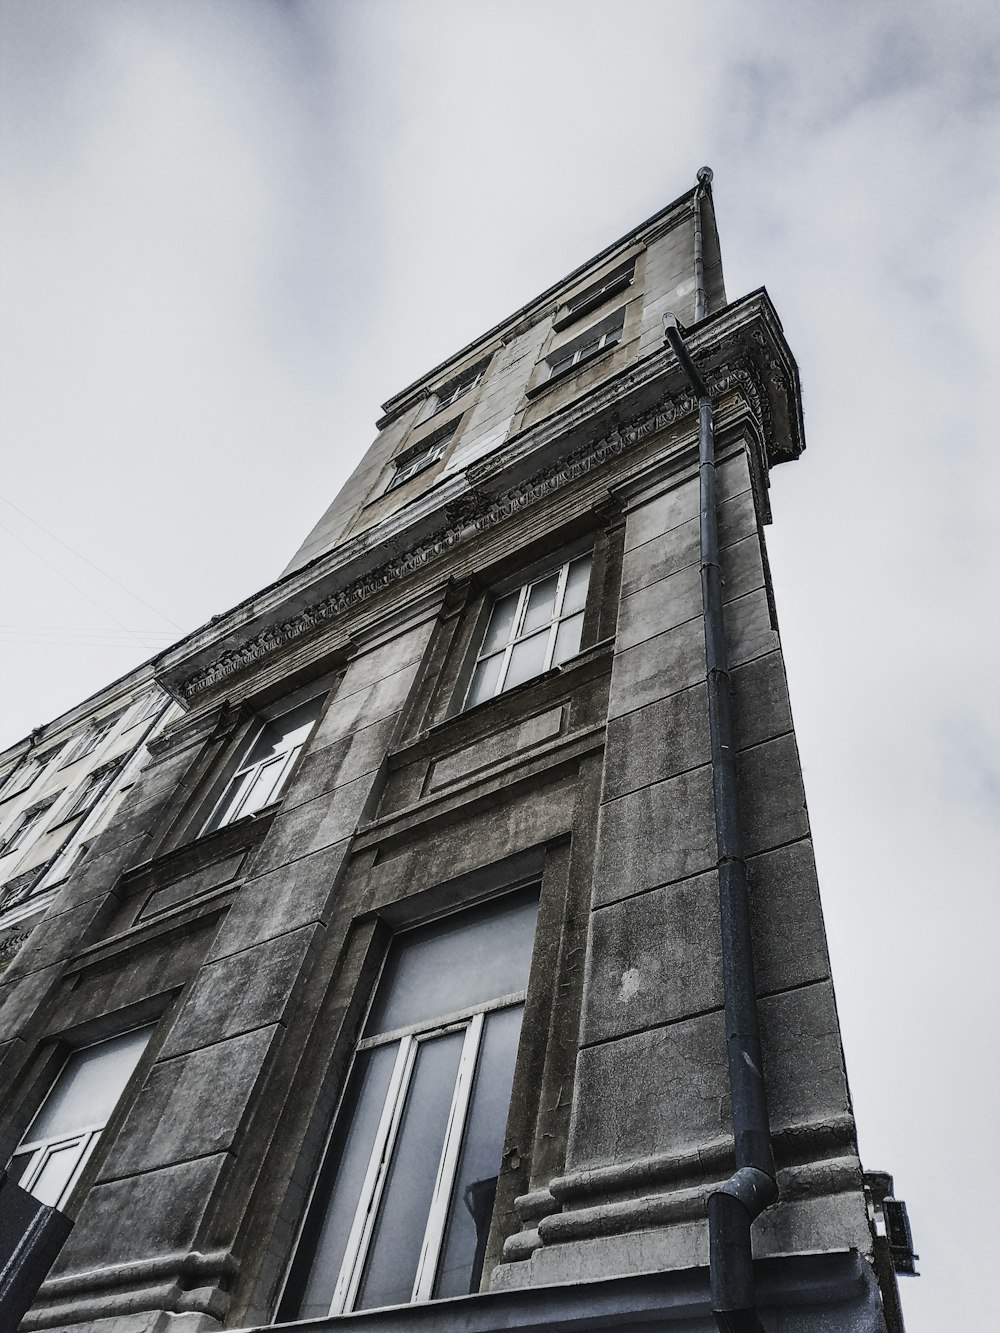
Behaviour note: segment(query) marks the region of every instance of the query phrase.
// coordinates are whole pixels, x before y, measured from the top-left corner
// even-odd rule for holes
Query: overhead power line
[[[55,534],[17,505],[1,494],[0,500],[30,522],[53,540],[77,557],[134,599],[182,632],[182,627],[170,617],[150,604],[145,600],[91,560]]]
[[[32,547],[22,538],[5,525],[0,524],[4,531],[74,589],[79,594],[84,597],[118,625],[120,629],[147,650],[152,646],[147,642],[143,642],[141,637],[122,622],[110,611],[77,584]]]

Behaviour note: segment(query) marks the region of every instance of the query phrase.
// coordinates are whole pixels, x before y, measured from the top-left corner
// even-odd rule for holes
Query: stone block
[[[727,499],[719,498],[717,509],[718,535],[720,550],[757,534],[757,524],[752,492],[747,489],[738,494]]]
[[[606,736],[603,797],[606,801],[709,762],[710,746],[706,686],[695,685],[608,722]]]
[[[787,989],[829,977],[829,963],[812,846],[809,838],[750,858],[747,864],[750,893],[754,957],[758,993]]]
[[[98,1176],[103,1182],[223,1152],[233,1147],[248,1114],[248,1109],[263,1076],[265,1063],[280,1029],[273,1027],[242,1035],[153,1065],[115,1140]]]
[[[690,565],[676,573],[644,587],[621,602],[619,609],[616,649],[619,653],[701,615],[702,611],[702,597],[698,565]]]
[[[699,617],[615,655],[609,704],[609,717],[621,716],[704,680],[706,672],[703,625]]]
[[[391,743],[398,719],[398,713],[393,713],[377,722],[341,737],[320,749],[310,748],[297,768],[283,798],[285,810],[308,801],[378,769]]]
[[[0,1032],[6,1040],[26,1031],[34,1018],[59,985],[63,972],[62,963],[55,963],[46,968],[39,969],[22,976],[10,976],[10,966],[4,974],[0,992]]]
[[[791,733],[740,752],[738,759],[738,776],[746,850],[749,855],[803,838],[809,831],[805,799],[794,736]]]
[[[277,937],[304,925],[326,919],[349,847],[349,841],[345,840],[320,851],[303,857],[274,871],[258,875],[244,885],[218,933],[211,951],[211,958],[221,958],[248,948],[264,940]]]
[[[309,926],[254,946],[238,954],[210,962],[201,968],[185,998],[183,1006],[159,1055],[161,1061],[272,1024],[283,1024],[297,999],[303,979],[304,964],[319,927]]]
[[[178,879],[174,882],[154,890],[140,909],[136,919],[142,920],[223,886],[237,878],[247,858],[247,854],[243,849],[234,855],[223,858]]]
[[[634,893],[703,872],[716,864],[716,843],[710,766],[706,766],[638,790],[601,806],[594,891],[594,905],[602,905]]]
[[[755,533],[721,549],[720,558],[724,602],[728,603],[745,594],[764,587],[764,575],[759,536]]]
[[[726,605],[726,640],[729,666],[733,667],[769,652],[775,651],[779,646],[778,636],[771,623],[770,611],[764,590],[760,589],[734,600]]]
[[[563,718],[562,706],[535,715],[512,727],[506,728],[480,739],[473,745],[444,756],[431,765],[427,783],[428,790],[435,790],[470,774],[532,749],[559,735]]]
[[[811,1198],[788,1200],[781,1199],[761,1215],[752,1231],[753,1252],[756,1259],[779,1255],[856,1250],[863,1255],[871,1250],[871,1237],[859,1169],[857,1188]]]
[[[581,1038],[585,1046],[662,1025],[723,1005],[717,876],[712,872],[604,907],[592,913],[584,1010]]]
[[[381,680],[345,695],[341,694],[339,688],[336,695],[324,712],[310,741],[309,752],[314,753],[349,734],[363,729],[400,710],[409,693],[416,670],[415,664],[410,664]]]
[[[60,913],[106,895],[114,890],[122,874],[132,866],[140,862],[147,843],[147,837],[143,835],[126,842],[106,848],[100,841],[88,852],[60,891],[53,908]]]
[[[360,654],[351,660],[337,689],[337,698],[346,698],[386,679],[408,666],[416,666],[422,656],[431,632],[432,622],[428,621],[414,627],[392,639]]]
[[[824,982],[761,998],[759,1002],[760,1023],[769,1115],[772,1131],[786,1130],[800,1123],[820,1121],[849,1114],[850,1106],[832,984]]]
[[[623,562],[621,597],[625,599],[648,585],[699,562],[700,556],[698,517],[693,517],[667,532],[658,535],[626,552]]]
[[[789,732],[792,728],[792,720],[781,652],[772,652],[733,669],[730,674],[734,719],[739,748],[746,748]]]
[[[582,1049],[579,1056],[574,1094],[574,1112],[567,1169],[616,1164],[650,1154],[690,1151],[731,1131],[723,1013],[715,1011],[694,1018]]]
[[[313,800],[280,812],[269,830],[254,866],[254,874],[263,873],[334,844],[354,834],[372,790],[373,778],[368,774]]]
[[[700,505],[698,477],[692,474],[688,479],[632,509],[627,516],[625,546],[626,552],[693,519],[697,521]],[[726,501],[750,491],[749,469],[745,453],[741,452],[720,464],[717,469],[717,499],[721,512]]]
[[[626,521],[625,552],[627,552],[667,532],[692,519],[696,520],[699,512],[699,494],[698,481],[696,476],[642,504],[637,506],[628,513]]]
[[[117,906],[117,899],[110,895],[102,899],[95,899],[61,913],[48,915],[36,926],[3,975],[8,984],[48,967],[54,963],[66,961],[85,945],[90,943]]]
[[[209,1212],[230,1158],[225,1153],[93,1186],[83,1201],[75,1226],[52,1271],[52,1277],[101,1268],[111,1261],[117,1264],[197,1248],[203,1221]]]
[[[571,830],[578,785],[575,773],[539,783],[530,793],[499,792],[492,800],[476,802],[475,807],[465,806],[460,823],[437,823],[430,829],[409,832],[396,847],[384,847],[366,877],[363,910],[374,910],[435,884],[439,884],[480,867],[486,867],[524,850],[540,846]]]

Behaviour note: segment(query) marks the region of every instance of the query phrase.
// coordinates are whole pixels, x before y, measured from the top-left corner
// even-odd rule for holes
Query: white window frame
[[[617,266],[591,286],[566,301],[566,317],[567,321],[602,303],[604,299],[618,290],[629,286],[634,280],[636,261],[634,257]]]
[[[488,370],[491,358],[486,359],[442,385],[435,393],[434,414],[440,412],[477,387],[483,380]]]
[[[61,792],[23,810],[6,835],[0,842],[0,857],[5,856],[23,847],[29,835],[38,828],[43,821],[46,813],[51,809]]]
[[[86,1124],[65,1134],[30,1140],[31,1125],[11,1157],[11,1164],[19,1157],[30,1156],[30,1162],[16,1183],[24,1190],[30,1193],[52,1155],[57,1152],[75,1149],[77,1154],[66,1183],[53,1207],[61,1208],[74,1189],[108,1122],[104,1122]],[[67,1055],[58,1075],[53,1079],[35,1117],[39,1115],[63,1076],[74,1052],[70,1051]],[[143,1028],[147,1027],[151,1037],[153,1025],[143,1024]],[[134,1067],[124,1086],[126,1087],[135,1072]],[[136,1067],[141,1060],[143,1051],[139,1052]],[[100,1046],[104,1042],[95,1042],[92,1046]],[[126,1031],[115,1036],[126,1036]]]
[[[168,700],[167,696],[158,689],[154,689],[136,704],[134,714],[126,721],[126,728],[131,728],[146,720],[166,707]]]
[[[553,379],[569,373],[572,368],[620,342],[623,332],[623,318],[598,333],[595,329],[581,335],[576,339],[550,352],[546,359],[549,369],[549,379]]]
[[[11,1158],[12,1164],[17,1157],[31,1155],[31,1161],[17,1182],[19,1186],[27,1192],[32,1194],[36,1182],[54,1153],[76,1149],[77,1156],[66,1184],[54,1206],[58,1208],[68,1199],[95,1147],[105,1126],[101,1124],[88,1126],[71,1134],[20,1145]]]
[[[300,703],[264,719],[245,743],[244,757],[240,764],[226,781],[222,792],[201,828],[201,836],[228,827],[240,819],[247,800],[254,787],[257,776],[269,765],[281,765],[268,801],[251,812],[256,813],[276,803],[287,784],[292,768],[314,732],[322,707],[323,693],[300,700]],[[282,717],[311,701],[314,696],[319,700],[316,716],[309,732],[298,743],[291,746],[283,755],[265,756],[252,763],[248,762],[258,739],[266,728],[280,721]],[[232,808],[225,818],[214,824],[220,810],[232,800]]]
[[[109,736],[123,716],[122,711],[103,718],[89,725],[71,746],[61,763],[64,766],[94,752]]]
[[[92,771],[82,782],[70,803],[62,814],[59,823],[76,818],[92,811],[106,793],[125,766],[128,756],[123,755]]]
[[[44,770],[52,756],[52,751],[44,755],[27,754],[15,764],[0,787],[0,799],[5,799],[25,791],[31,787]]]
[[[504,653],[493,694],[477,702],[483,703],[503,693],[513,651],[519,643],[542,632],[544,626],[536,626],[527,633],[522,635],[523,620],[532,588],[550,578],[556,571],[549,569],[546,573],[522,585],[512,624],[512,631],[504,648],[483,651],[494,608],[502,598],[511,594],[501,594],[494,598],[483,634],[483,643],[476,657],[466,692],[464,708],[470,707],[469,699],[480,662]],[[585,551],[570,557],[558,570],[558,582],[553,604],[553,616],[549,624],[549,636],[542,665],[536,675],[528,679],[534,679],[551,669],[558,630],[564,620],[585,611],[586,604],[564,615],[562,611],[570,566],[586,556],[589,560],[587,597],[589,597],[589,580],[593,567],[592,552]]]
[[[389,480],[385,493],[392,491],[431,467],[443,456],[455,433],[455,426],[450,426],[424,442],[425,447],[403,455],[401,459],[394,462],[394,470]]]
[[[495,1011],[524,1004],[527,992],[523,989],[456,1012],[360,1040],[354,1057],[374,1047],[399,1044],[383,1107],[329,1313],[330,1317],[352,1311],[358,1295],[383,1192],[391,1167],[420,1043],[464,1029],[465,1033],[436,1176],[409,1303],[431,1301],[446,1230],[450,1200],[459,1163],[486,1015]]]

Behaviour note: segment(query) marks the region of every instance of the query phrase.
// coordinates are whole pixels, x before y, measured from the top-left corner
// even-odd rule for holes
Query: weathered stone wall
[[[254,633],[252,617],[217,630],[236,664],[190,693],[191,711],[162,738],[116,818],[0,982],[0,1071],[12,1105],[0,1146],[15,1146],[67,1049],[146,1021],[156,1031],[70,1203],[77,1225],[25,1326],[102,1333],[198,1333],[273,1320],[293,1246],[391,933],[523,884],[539,884],[538,928],[477,1323],[486,1332],[490,1310],[523,1310],[546,1284],[625,1279],[672,1273],[679,1328],[705,1328],[706,1195],[732,1169],[700,581],[694,403],[660,344],[662,310],[693,316],[688,211],[638,245],[622,345],[570,383],[524,396],[554,330],[552,308],[536,312],[497,346],[489,375],[465,410],[456,450],[436,474],[459,484],[467,465],[481,490],[435,519],[461,536],[307,629],[239,657],[239,633]],[[761,531],[766,515],[766,460],[798,453],[785,408],[798,388],[778,352],[760,369],[776,328],[762,300],[739,315],[750,326],[710,349],[721,457],[719,518],[766,1077],[782,1199],[754,1227],[766,1293],[789,1330],[820,1329],[780,1267],[789,1256],[835,1256],[865,1315],[837,1326],[874,1329],[867,1264],[869,1239],[801,781]],[[460,707],[492,593],[590,548],[594,559],[581,651],[566,664],[465,712]],[[315,679],[332,681],[323,711],[277,807],[202,837],[199,831],[261,709]],[[412,428],[433,430],[418,396],[392,416],[352,482],[303,548],[302,560],[390,511],[397,498],[357,513]],[[828,1271],[799,1266],[815,1308]],[[383,551],[386,562],[408,548],[403,527]],[[512,442],[493,467],[483,459],[502,438]]]

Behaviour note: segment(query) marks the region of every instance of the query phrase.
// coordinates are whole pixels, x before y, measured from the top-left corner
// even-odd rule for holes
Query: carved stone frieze
[[[227,650],[179,683],[179,691],[188,701],[286,645],[295,642],[466,541],[499,524],[662,431],[696,410],[696,398],[688,391],[661,399],[655,406],[630,421],[616,423],[608,433],[581,446],[498,495],[490,496],[475,488],[445,509],[446,522],[428,537],[394,555],[377,568],[282,621],[268,626],[236,647]],[[713,397],[735,389],[743,393],[751,410],[760,419],[764,412],[763,397],[749,369],[726,365],[708,377]]]

